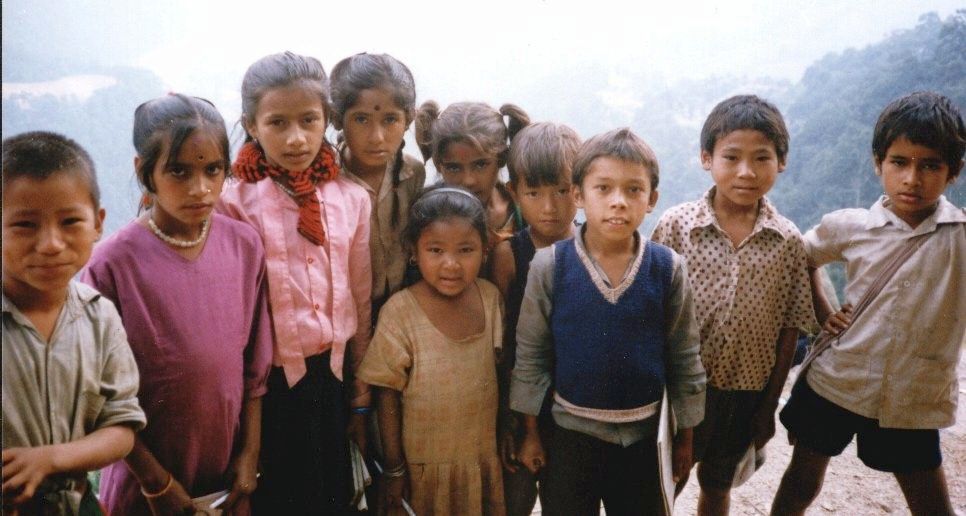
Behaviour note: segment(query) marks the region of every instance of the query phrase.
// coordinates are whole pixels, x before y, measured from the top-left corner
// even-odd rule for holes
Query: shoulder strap
[[[923,244],[931,233],[927,233],[909,238],[904,246],[895,254],[890,262],[883,268],[853,309],[852,320],[856,320],[879,294],[895,273]],[[833,336],[822,330],[813,344],[811,349],[803,362],[795,381],[796,384],[802,380],[814,359],[832,345],[833,341],[837,341],[850,328],[847,328],[838,334]]]

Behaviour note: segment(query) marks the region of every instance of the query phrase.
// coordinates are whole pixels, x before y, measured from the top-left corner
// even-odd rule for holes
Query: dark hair
[[[403,231],[403,242],[409,252],[414,253],[419,238],[425,228],[434,222],[454,218],[462,218],[467,219],[480,235],[484,250],[487,245],[487,238],[486,211],[481,201],[470,192],[460,187],[449,186],[442,183],[438,183],[424,189],[415,200],[410,210],[410,215],[406,226]]]
[[[64,173],[78,176],[86,183],[95,212],[100,209],[100,195],[94,163],[87,151],[75,141],[60,134],[46,131],[32,131],[9,137],[2,141],[2,185],[5,186],[15,179],[25,177],[35,180],[45,180],[56,174]]]
[[[966,145],[966,128],[959,109],[946,96],[932,92],[915,92],[893,101],[881,113],[875,126],[872,143],[873,152],[876,162],[880,163],[885,159],[888,149],[896,139],[905,136],[912,144],[922,145],[938,151],[942,159],[950,168],[950,177],[956,177],[961,169]]]
[[[259,103],[267,90],[299,84],[316,91],[320,97],[326,122],[329,118],[329,82],[323,67],[317,59],[286,51],[286,52],[265,56],[249,66],[244,76],[241,89],[242,103],[241,121],[246,130],[246,142],[253,139],[247,130],[247,124],[253,123]]]
[[[511,104],[505,104],[497,111],[485,103],[473,102],[461,102],[452,104],[441,113],[438,104],[433,101],[427,101],[420,106],[416,116],[416,140],[425,161],[432,158],[435,162],[451,143],[467,143],[481,152],[497,156],[500,168],[505,165],[509,143],[521,129],[529,124],[529,116],[518,106]],[[509,120],[504,124],[504,116]]]
[[[790,137],[780,111],[771,103],[755,95],[737,95],[724,100],[715,106],[704,122],[700,138],[702,151],[713,154],[715,145],[719,139],[736,130],[754,130],[762,133],[773,143],[779,163],[784,163],[788,152]]]
[[[337,63],[331,73],[331,106],[333,126],[338,130],[342,129],[346,112],[354,106],[363,90],[379,88],[388,91],[397,107],[405,111],[406,125],[412,122],[415,115],[415,104],[416,96],[414,80],[410,70],[402,63],[388,54],[376,54],[360,53],[344,59]],[[391,227],[395,230],[399,220],[399,201],[397,189],[400,182],[400,174],[404,161],[403,154],[404,140],[396,151],[392,174],[393,201]]]
[[[577,133],[571,128],[563,124],[548,122],[540,122],[525,127],[513,138],[507,162],[510,182],[515,188],[520,186],[521,181],[532,187],[558,184],[564,174],[572,174],[574,164],[581,141]]]
[[[610,157],[645,167],[649,173],[650,184],[652,191],[657,189],[659,182],[659,169],[656,155],[647,143],[628,128],[620,128],[594,136],[582,144],[578,152],[573,171],[573,184],[581,186],[592,162],[599,157]]]
[[[229,142],[223,118],[212,103],[204,99],[178,94],[169,94],[143,103],[137,107],[134,114],[133,137],[133,144],[140,160],[136,173],[138,181],[144,190],[151,193],[155,192],[152,175],[159,161],[163,160],[163,168],[167,168],[170,161],[178,155],[184,142],[196,131],[202,130],[214,139],[219,148],[224,161],[224,170],[229,173],[230,165]]]

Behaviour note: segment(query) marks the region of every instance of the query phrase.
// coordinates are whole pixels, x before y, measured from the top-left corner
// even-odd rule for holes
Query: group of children
[[[525,111],[509,103],[498,111],[483,103],[417,104],[413,75],[389,55],[356,54],[339,62],[328,77],[318,59],[285,52],[252,63],[241,84],[244,143],[232,164],[224,121],[211,102],[175,93],[139,105],[134,116],[135,173],[144,193],[139,217],[99,244],[103,219],[93,161],[75,141],[49,132],[24,133],[3,141],[3,514],[181,514],[214,510],[198,498],[226,489],[220,509],[236,514],[349,514],[352,446],[381,465],[377,509],[385,513],[526,515],[539,496],[545,514],[638,514],[663,514],[673,506],[666,473],[680,490],[697,462],[700,514],[727,514],[730,490],[763,461],[798,336],[818,328],[840,335],[836,344],[816,358],[779,416],[796,448],[773,505],[773,514],[802,514],[819,492],[827,463],[858,435],[859,457],[871,468],[894,473],[914,514],[953,513],[941,465],[938,429],[952,424],[958,395],[955,372],[964,333],[966,214],[941,195],[963,168],[966,129],[957,107],[938,93],[913,93],[888,105],[876,125],[872,152],[885,194],[872,208],[836,211],[803,236],[765,197],[786,165],[789,135],[777,108],[754,95],[734,96],[715,106],[701,132],[701,163],[716,183],[702,198],[666,210],[649,240],[637,230],[658,201],[659,165],[653,149],[627,128],[585,140],[562,123],[531,123]],[[816,268],[833,260],[847,263],[846,301],[855,303],[878,282],[886,285],[861,311],[847,304],[834,314],[815,280]],[[884,264],[914,237],[921,248],[885,275]],[[403,153],[404,135],[413,121],[422,161]],[[656,444],[667,412],[672,430],[669,455]],[[442,182],[424,189],[427,160],[432,160]],[[83,472],[104,467],[96,497]],[[339,133],[335,145],[325,135],[330,122]]]

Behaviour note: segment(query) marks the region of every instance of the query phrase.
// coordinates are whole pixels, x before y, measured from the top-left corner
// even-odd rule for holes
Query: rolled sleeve
[[[272,323],[270,317],[268,307],[268,296],[267,273],[263,259],[262,264],[258,277],[258,299],[255,306],[255,310],[249,343],[245,351],[244,386],[245,398],[250,399],[263,396],[267,391],[267,379],[272,365],[273,347]]]
[[[682,256],[675,254],[670,293],[667,306],[667,333],[666,354],[667,388],[671,405],[680,428],[691,428],[703,421],[705,404],[706,374],[699,357],[700,347],[699,328],[694,312],[694,307],[690,284]]]
[[[836,212],[822,216],[821,222],[802,236],[809,266],[818,267],[832,262],[844,260],[842,252],[848,241],[847,235],[844,240],[837,229],[840,225],[837,220],[840,212]]]
[[[537,251],[531,263],[527,284],[521,305],[516,334],[517,344],[515,366],[512,373],[510,389],[510,406],[512,410],[534,416],[539,414],[552,379],[551,367],[553,354],[552,336],[549,325],[549,319],[552,306],[554,260],[554,245]]]
[[[348,343],[348,364],[352,373],[352,390],[350,407],[366,407],[371,405],[371,396],[369,385],[360,379],[355,373],[359,368],[366,354],[372,334],[371,316],[372,271],[369,238],[371,223],[370,219],[372,207],[367,193],[356,222],[356,230],[352,238],[349,262],[350,287],[356,306],[357,329],[355,334]]]

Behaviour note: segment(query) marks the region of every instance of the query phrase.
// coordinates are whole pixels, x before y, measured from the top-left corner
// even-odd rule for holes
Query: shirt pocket
[[[835,386],[838,393],[845,398],[860,402],[868,398],[873,385],[872,378],[872,367],[870,359],[866,354],[855,353],[839,349],[833,345],[826,353],[830,355],[824,371],[830,379],[824,383],[830,383]]]
[[[909,359],[907,374],[897,390],[897,405],[900,413],[914,417],[919,428],[941,428],[952,424],[957,404],[958,383],[955,373],[955,362],[939,359],[933,359],[914,356]]]

